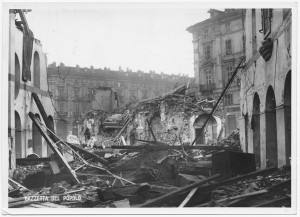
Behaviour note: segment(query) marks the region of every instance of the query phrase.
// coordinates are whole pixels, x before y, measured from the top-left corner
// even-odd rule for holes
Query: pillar
[[[276,110],[277,129],[277,136],[278,154],[278,167],[280,167],[286,164],[286,153],[285,146],[286,148],[285,133],[285,127],[284,122],[285,124],[284,110],[283,106]]]
[[[260,118],[260,132],[261,138],[260,145],[261,161],[261,169],[266,168],[266,135],[265,137],[266,133],[266,130],[265,113],[261,113]]]

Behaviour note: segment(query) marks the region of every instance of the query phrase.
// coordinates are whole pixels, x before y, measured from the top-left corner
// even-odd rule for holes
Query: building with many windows
[[[134,73],[130,70],[122,71],[124,70],[114,71],[106,68],[104,69],[84,68],[76,67],[58,66],[51,64],[48,68],[48,80],[49,88],[51,92],[54,106],[56,110],[54,118],[58,134],[61,138],[65,139],[69,131],[72,131],[74,135],[78,135],[78,122],[80,115],[85,113],[92,109],[99,109],[110,112],[115,108],[123,105],[131,101],[140,100],[160,95],[172,89],[176,86],[187,84],[190,78],[188,76],[174,75],[170,75],[162,73],[158,74],[153,71],[146,73],[139,71]]]
[[[240,99],[241,97],[241,130],[240,134],[242,147],[245,152],[254,153],[257,166],[263,168],[273,166],[280,167],[284,165],[290,165],[290,161],[291,153],[295,153],[291,149],[291,86],[292,81],[291,68],[291,32],[292,14],[291,9],[247,9],[245,19],[246,51],[246,63],[242,73]]]
[[[245,54],[244,37],[244,10],[238,9],[225,9],[225,11],[211,9],[207,12],[210,13],[210,18],[189,27],[186,30],[193,34],[194,57],[194,68],[195,82],[198,87],[200,94],[204,98],[211,98],[218,99],[222,91],[226,85],[236,67],[243,58]],[[223,102],[220,105],[221,110],[223,110],[223,114],[219,114],[224,124],[226,136],[239,127],[238,121],[240,114],[240,74],[238,74],[224,98]]]

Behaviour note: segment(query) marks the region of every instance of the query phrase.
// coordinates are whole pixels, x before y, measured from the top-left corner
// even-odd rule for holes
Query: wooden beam
[[[205,179],[204,179],[200,181],[183,187],[178,189],[178,190],[171,192],[157,198],[151,200],[142,204],[137,206],[138,207],[153,207],[167,201],[172,198],[180,194],[188,191],[205,183],[216,179],[220,177],[221,175],[218,174]]]
[[[279,197],[281,198],[277,198],[272,200],[265,201],[262,203],[258,204],[252,207],[275,207],[273,206],[279,203],[283,203],[292,199],[288,198],[289,197]]]
[[[195,193],[196,192],[198,188],[196,187],[197,188],[193,188],[182,203],[179,205],[180,208],[185,206],[189,201]]]
[[[136,150],[149,150],[153,151],[160,150],[169,150],[173,149],[178,150],[182,150],[182,146],[174,146],[164,145],[160,146],[154,145],[150,145],[146,144],[148,145],[137,145],[133,146],[113,145],[110,147],[113,149],[117,149]],[[204,150],[236,150],[236,148],[219,146],[183,146],[184,149],[187,150],[195,149]]]
[[[80,182],[77,177],[75,172],[74,172],[70,166],[64,158],[57,147],[55,143],[53,143],[51,139],[47,133],[45,133],[39,122],[39,121],[36,120],[36,118],[32,112],[29,112],[29,116],[34,124],[37,128],[48,144],[49,146],[52,150],[58,157],[58,158],[67,170],[68,172],[76,183],[80,183]]]
[[[200,133],[199,131],[195,138],[190,145],[193,146],[196,141],[202,133],[205,128],[207,123],[208,123],[219,105],[220,102],[223,98],[233,81],[238,72],[241,67],[240,67],[243,61],[242,59],[236,68],[235,68],[234,72],[233,72],[231,77],[224,88],[218,99],[208,116],[200,129]]]
[[[132,117],[129,117],[123,127],[116,136],[113,140],[114,141],[120,136],[130,122],[130,118]]]
[[[244,198],[256,196],[258,196],[262,194],[268,193],[268,190],[262,189],[264,190],[261,190],[245,194],[237,195],[238,196],[229,197],[215,201],[218,203],[222,203],[228,201]],[[196,206],[197,207],[206,207],[209,203],[210,202],[206,203]]]
[[[268,168],[260,170],[253,172],[240,176],[239,176],[224,180],[220,182],[212,184],[206,184],[202,186],[200,186],[198,190],[200,191],[203,190],[211,190],[221,186],[224,186],[232,184],[238,181],[254,177],[266,174],[273,172],[277,170],[277,167],[271,167],[269,168]]]
[[[32,93],[32,96],[35,102],[42,117],[47,128],[48,128],[54,133],[55,133],[54,128],[54,126],[52,124],[48,119],[48,117],[44,108],[37,94],[36,93]],[[58,140],[52,133],[47,130],[48,133],[50,137],[54,142],[58,142]]]
[[[158,141],[156,139],[153,131],[149,121],[147,117],[146,121],[148,125],[149,129],[155,143]]]
[[[108,161],[101,157],[99,157],[99,156],[84,149],[71,143],[66,142],[66,144],[70,146],[74,151],[78,151],[78,152],[90,157],[104,165],[107,166],[109,165]]]

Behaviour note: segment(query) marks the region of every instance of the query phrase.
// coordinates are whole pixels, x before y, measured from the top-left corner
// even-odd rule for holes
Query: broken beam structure
[[[260,170],[243,175],[235,177],[221,181],[216,183],[210,184],[205,184],[201,186],[198,187],[198,191],[207,191],[215,189],[219,187],[229,185],[236,182],[246,179],[250,178],[267,174],[271,173],[277,170],[277,167],[271,167],[269,168],[268,168]],[[271,190],[269,189],[265,189],[269,191]]]
[[[49,135],[52,140],[53,141],[59,145],[61,145],[57,142],[62,141],[55,133],[54,128],[54,126],[50,122],[43,106],[37,94],[36,93],[32,93],[32,96],[36,104],[43,119],[45,124],[48,129],[47,131]],[[66,142],[74,151],[77,151],[98,161],[102,164],[106,166],[108,166],[108,162],[105,159],[98,156],[79,147],[70,143]]]
[[[42,117],[47,128],[48,128],[54,133],[55,133],[54,131],[54,127],[52,123],[49,120],[45,110],[37,94],[36,93],[32,93],[32,96],[35,102]],[[51,133],[49,135],[51,139],[55,142],[56,142],[60,141]],[[49,134],[49,129],[48,132]]]
[[[205,183],[210,181],[215,180],[221,176],[222,175],[217,174],[215,175],[210,177],[202,180],[198,182],[185,186],[174,191],[161,196],[157,198],[151,200],[142,204],[137,206],[138,207],[153,207],[167,201],[172,198],[180,194],[184,193],[193,189]]]
[[[230,197],[225,198],[215,201],[215,202],[219,203],[228,202],[234,200],[240,199],[242,198],[246,198],[250,197],[259,196],[263,194],[268,193],[268,190],[263,189],[261,190],[245,194],[238,195]],[[205,207],[209,205],[209,201],[208,203],[206,203],[196,206],[197,207]]]
[[[80,182],[77,177],[75,171],[73,171],[69,164],[67,162],[62,155],[59,150],[55,142],[52,142],[52,141],[48,134],[44,132],[44,131],[41,125],[37,119],[32,112],[29,112],[29,116],[34,124],[37,128],[41,134],[45,139],[49,146],[52,150],[58,157],[58,158],[62,163],[64,165],[68,172],[76,183],[80,183]]]
[[[70,146],[73,150],[85,155],[86,156],[90,157],[95,160],[100,162],[102,164],[106,166],[110,165],[109,164],[108,161],[103,158],[100,157],[95,154],[85,150],[85,149],[82,148],[71,143],[65,142],[66,144]]]
[[[136,150],[149,150],[153,151],[160,150],[168,150],[173,149],[178,150],[182,150],[182,146],[171,146],[167,145],[163,146],[147,145],[129,146],[125,146],[119,145],[121,146],[113,145],[110,147],[113,149],[117,149]],[[183,146],[185,150],[191,149],[210,150],[235,150],[235,148],[218,146]]]
[[[243,61],[242,59],[235,69],[230,79],[223,90],[218,100],[211,111],[207,118],[200,129],[200,130],[193,141],[192,140],[191,146],[193,146],[196,141],[202,133],[206,125],[210,119],[212,117],[218,106],[223,97],[226,93],[234,79],[237,74],[239,69],[243,67],[240,67]]]

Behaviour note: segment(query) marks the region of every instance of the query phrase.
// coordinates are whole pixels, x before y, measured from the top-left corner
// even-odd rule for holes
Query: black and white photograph
[[[148,214],[188,215],[205,214],[297,214],[297,207],[297,105],[297,61],[298,1],[236,2],[169,1],[149,2],[138,1],[102,2],[22,2],[2,1],[2,8],[2,106],[1,110],[2,166],[2,212],[6,214]]]

